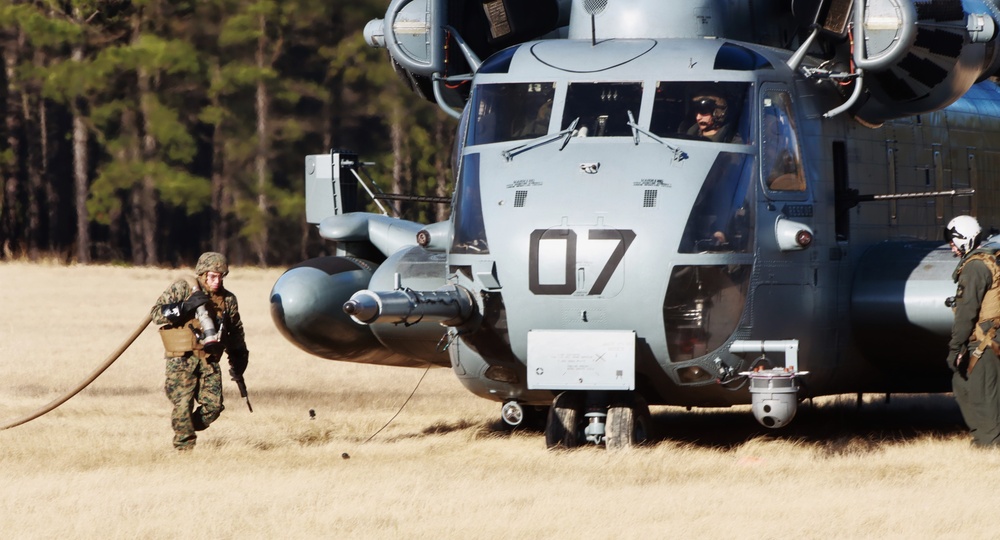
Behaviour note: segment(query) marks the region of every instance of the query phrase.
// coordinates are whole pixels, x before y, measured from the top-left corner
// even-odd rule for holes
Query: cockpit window
[[[796,134],[790,96],[785,91],[768,91],[762,96],[761,111],[761,154],[762,176],[768,189],[772,191],[799,192],[805,191],[806,183],[801,162],[798,141]]]
[[[535,138],[547,134],[555,91],[555,83],[548,83],[517,83],[485,84],[477,86],[474,93],[471,118],[472,124],[468,131],[467,144],[474,145]]]
[[[450,253],[455,254],[468,254],[481,255],[490,253],[484,225],[482,204],[480,193],[480,154],[472,153],[463,157],[462,172],[456,187],[456,192],[453,199],[455,205],[452,214],[454,231]]]
[[[754,176],[755,161],[750,154],[720,152],[710,170],[694,204],[683,234],[679,249],[681,253],[726,252],[747,253],[752,251],[754,228],[752,180]]]
[[[561,129],[567,129],[575,120],[579,119],[573,135],[581,137],[597,137],[632,136],[628,113],[631,112],[636,119],[639,115],[643,88],[642,83],[614,82],[616,83],[573,83],[568,86],[565,107],[562,120]]]
[[[721,70],[754,71],[764,69],[774,69],[772,64],[765,58],[757,52],[742,46],[731,43],[725,43],[720,48],[715,60],[714,69]]]
[[[736,82],[659,82],[656,88],[650,126],[650,131],[658,136],[728,143],[750,144],[747,100],[750,83]]]

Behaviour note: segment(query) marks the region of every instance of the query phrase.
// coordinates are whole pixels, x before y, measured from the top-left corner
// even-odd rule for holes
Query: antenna
[[[607,6],[609,0],[583,0],[584,10],[591,16],[592,30],[592,46],[596,46],[596,32],[595,15],[602,13]]]

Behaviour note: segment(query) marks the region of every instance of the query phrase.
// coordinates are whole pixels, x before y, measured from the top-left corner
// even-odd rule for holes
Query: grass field
[[[268,312],[268,293],[281,269],[235,268],[225,283],[239,298],[251,355],[246,378],[255,412],[249,413],[232,382],[226,381],[226,410],[214,426],[201,434],[195,452],[178,455],[171,448],[170,406],[163,392],[162,347],[153,328],[148,328],[117,362],[79,395],[40,419],[0,432],[0,534],[3,538],[491,538],[994,538],[1000,480],[1000,452],[972,448],[951,396],[870,396],[859,409],[852,395],[804,404],[792,425],[781,431],[764,431],[745,408],[699,411],[654,406],[655,440],[650,446],[613,454],[596,447],[551,453],[539,432],[507,432],[498,424],[499,405],[470,395],[445,369],[423,370],[354,365],[321,360],[298,350],[278,334]],[[29,413],[78,384],[134,331],[162,290],[184,270],[0,263],[0,424]]]

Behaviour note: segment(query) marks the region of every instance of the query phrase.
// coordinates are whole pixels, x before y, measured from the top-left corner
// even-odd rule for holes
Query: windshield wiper
[[[564,139],[559,149],[563,150],[567,144],[580,119],[577,117],[570,125],[569,127],[551,136],[542,136],[532,140],[525,144],[509,149],[502,151],[502,155],[507,161],[511,161],[515,156],[537,147],[553,142],[562,138]]]
[[[638,126],[631,111],[627,111],[629,122],[626,124],[632,128],[633,141],[635,145],[639,145],[639,134],[641,133],[647,136],[653,140],[665,146],[673,152],[673,157],[674,161],[681,161],[686,159],[690,156],[679,148],[671,145],[649,132],[643,129]]]

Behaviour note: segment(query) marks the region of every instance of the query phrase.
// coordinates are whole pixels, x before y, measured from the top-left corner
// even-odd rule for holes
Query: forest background
[[[394,72],[384,50],[369,48],[361,34],[367,21],[384,16],[387,0],[2,0],[0,4],[0,48],[4,64],[0,79],[0,260],[45,258],[78,263],[103,262],[166,266],[190,265],[204,249],[225,252],[235,264],[276,265],[324,254],[327,248],[304,216],[304,156],[343,148],[359,154],[384,192],[450,197],[450,158],[455,120],[414,94]],[[447,205],[391,202],[402,218],[433,222],[447,218]]]

